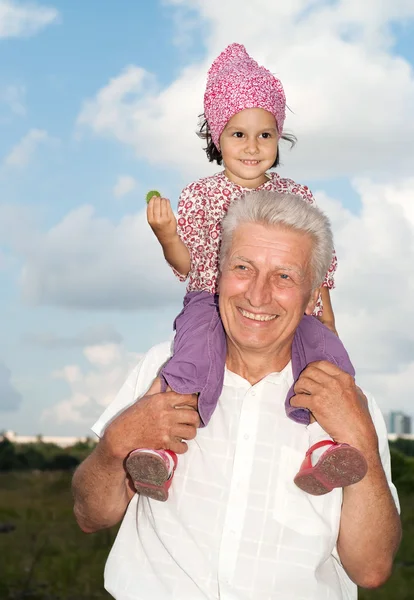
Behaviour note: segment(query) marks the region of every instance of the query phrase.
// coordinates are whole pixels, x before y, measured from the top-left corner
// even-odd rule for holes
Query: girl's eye
[[[261,138],[262,137],[265,139],[269,139],[271,136],[272,135],[268,132],[265,132],[261,134]]]
[[[235,132],[233,135],[233,137],[240,138],[244,137],[243,136],[243,133],[241,132]]]

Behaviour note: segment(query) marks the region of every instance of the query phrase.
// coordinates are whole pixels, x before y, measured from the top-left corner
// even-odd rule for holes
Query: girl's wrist
[[[157,236],[160,243],[163,247],[163,248],[167,248],[176,245],[179,241],[180,243],[180,239],[177,232],[173,232],[175,233],[165,234],[161,234]]]

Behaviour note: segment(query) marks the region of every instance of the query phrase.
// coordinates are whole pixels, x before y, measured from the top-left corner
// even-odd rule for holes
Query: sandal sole
[[[139,452],[131,455],[127,458],[125,466],[135,485],[139,484],[144,489],[145,485],[154,486],[161,486],[167,482],[170,477],[170,475],[163,459],[155,454],[148,454],[143,452]]]
[[[322,495],[330,492],[335,488],[341,488],[358,483],[365,475],[367,471],[367,464],[365,459],[361,452],[352,447],[339,447],[331,450],[322,455],[318,462],[314,467],[299,472],[294,479],[295,484],[304,491],[312,495]]]

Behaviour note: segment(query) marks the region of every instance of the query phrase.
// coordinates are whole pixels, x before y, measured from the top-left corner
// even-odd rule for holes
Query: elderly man
[[[297,380],[292,404],[308,408],[316,421],[307,427],[286,418],[284,399],[293,382],[291,362],[292,339],[304,314],[311,314],[331,255],[332,241],[328,220],[319,210],[294,196],[271,192],[252,192],[231,206],[223,223],[219,309],[227,337],[227,357],[224,387],[209,426],[198,430],[199,418],[194,408],[197,399],[172,392],[145,394],[161,366],[170,357],[170,344],[161,344],[147,352],[118,395],[93,428],[101,441],[74,475],[75,514],[81,528],[88,533],[123,521],[105,569],[105,588],[118,600],[275,600],[349,600],[357,598],[357,585],[374,588],[388,579],[400,537],[397,496],[390,477],[390,462],[385,425],[374,400],[361,394],[352,377],[325,360],[308,365]],[[352,445],[363,453],[368,463],[368,473],[360,483],[321,496],[309,496],[292,483],[307,448],[321,435],[322,429],[336,441]],[[126,456],[136,447],[168,448],[181,454],[168,501],[163,504],[137,495],[123,468]]]

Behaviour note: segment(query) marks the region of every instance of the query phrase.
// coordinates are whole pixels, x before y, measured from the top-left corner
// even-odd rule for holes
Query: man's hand
[[[153,196],[147,206],[147,220],[157,238],[162,245],[169,243],[177,236],[177,222],[169,200],[161,197]]]
[[[114,525],[121,520],[132,497],[136,492],[125,470],[124,462],[129,453],[136,448],[170,449],[180,454],[186,452],[188,446],[183,440],[190,440],[195,437],[200,420],[197,410],[197,395],[182,395],[171,392],[160,393],[160,379],[156,378],[147,394],[119,415],[109,424],[95,449],[76,470],[73,481],[73,492],[75,499],[75,513],[79,526],[86,532],[92,532]]]
[[[111,455],[122,459],[126,458],[131,451],[137,448],[168,449],[180,454],[185,453],[188,448],[184,440],[195,439],[200,420],[197,410],[197,395],[183,395],[168,391],[144,396],[123,412],[106,428],[102,441],[107,447]]]
[[[336,442],[349,444],[367,453],[377,450],[377,435],[367,405],[367,400],[355,383],[354,378],[329,362],[325,361],[318,361],[307,366],[301,374],[294,387],[295,395],[291,400],[292,406],[308,408],[321,426]]]

